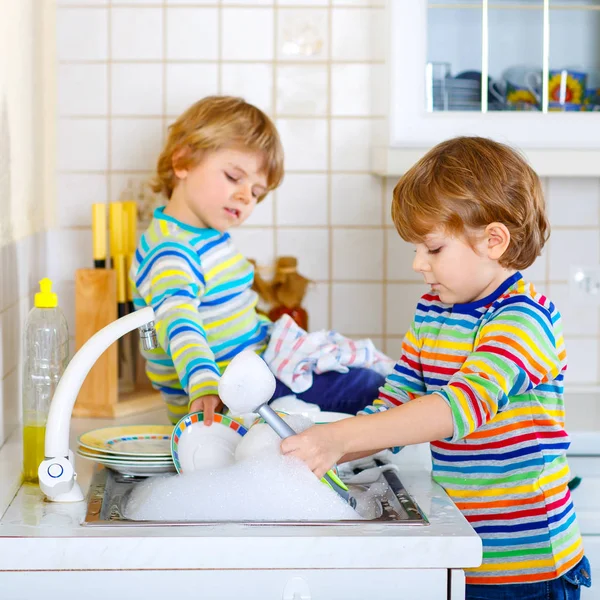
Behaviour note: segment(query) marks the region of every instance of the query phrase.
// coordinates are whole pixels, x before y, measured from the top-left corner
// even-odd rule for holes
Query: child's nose
[[[237,190],[236,195],[237,199],[238,199],[246,204],[250,203],[252,199],[252,189],[246,186],[242,186]]]
[[[427,261],[421,254],[417,252],[413,261],[412,267],[415,272],[421,273],[430,269]]]

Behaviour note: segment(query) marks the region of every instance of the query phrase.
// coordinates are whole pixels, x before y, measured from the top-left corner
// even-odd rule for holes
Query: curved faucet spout
[[[156,336],[154,328],[155,311],[150,307],[146,307],[121,318],[108,325],[91,337],[72,358],[59,382],[51,402],[46,428],[45,447],[45,460],[40,466],[39,472],[42,491],[52,499],[52,488],[61,481],[60,489],[64,492],[73,486],[74,473],[68,476],[68,469],[56,467],[52,470],[52,459],[69,458],[69,444],[70,422],[74,405],[81,387],[87,375],[101,354],[112,344],[124,335],[137,328],[143,328],[142,336],[149,347],[156,346]],[[63,480],[63,470],[67,480]],[[49,477],[44,476],[51,471]]]

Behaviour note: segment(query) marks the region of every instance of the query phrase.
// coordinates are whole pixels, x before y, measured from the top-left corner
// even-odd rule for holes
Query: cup
[[[489,90],[496,100],[508,109],[513,110],[536,110],[540,102],[539,86],[541,88],[541,70],[535,67],[525,66],[514,66],[503,71],[501,81],[495,81],[490,84]]]
[[[581,105],[585,100],[588,76],[586,72],[572,69],[549,70],[548,95],[549,107],[551,104],[553,108],[571,105]]]

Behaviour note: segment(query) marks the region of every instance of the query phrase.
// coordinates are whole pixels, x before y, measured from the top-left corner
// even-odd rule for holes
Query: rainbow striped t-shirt
[[[152,305],[156,314],[156,327],[160,348],[143,352],[146,362],[146,372],[154,387],[161,391],[166,401],[170,419],[175,422],[188,413],[188,403],[206,395],[218,394],[218,383],[222,372],[232,359],[243,350],[249,348],[262,353],[267,346],[270,321],[256,312],[257,295],[251,288],[254,277],[254,268],[236,249],[228,233],[188,226],[165,214],[162,207],[157,209],[147,231],[141,237],[130,272],[130,283],[133,288],[135,309]]]
[[[437,393],[445,399],[452,411],[454,430],[452,438],[431,443],[433,479],[442,486],[484,542],[482,566],[467,571],[467,584],[513,584],[555,579],[577,564],[583,555],[582,541],[568,487],[569,471],[565,454],[570,442],[564,426],[563,382],[566,360],[560,313],[552,302],[516,273],[508,279],[491,295],[472,303],[450,305],[442,303],[437,295],[425,294],[418,303],[414,320],[403,342],[402,356],[380,391],[380,397],[369,412],[385,410],[426,394]]]

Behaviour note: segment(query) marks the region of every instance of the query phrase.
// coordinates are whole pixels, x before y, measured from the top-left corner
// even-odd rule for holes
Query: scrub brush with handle
[[[270,427],[283,439],[297,434],[268,404],[275,390],[276,382],[274,377],[266,363],[254,352],[250,350],[244,350],[231,361],[220,380],[218,388],[220,398],[227,407],[235,414],[244,414],[253,412],[259,414]],[[356,500],[349,492],[347,487],[331,469],[321,480],[327,485],[352,507],[356,507]]]

